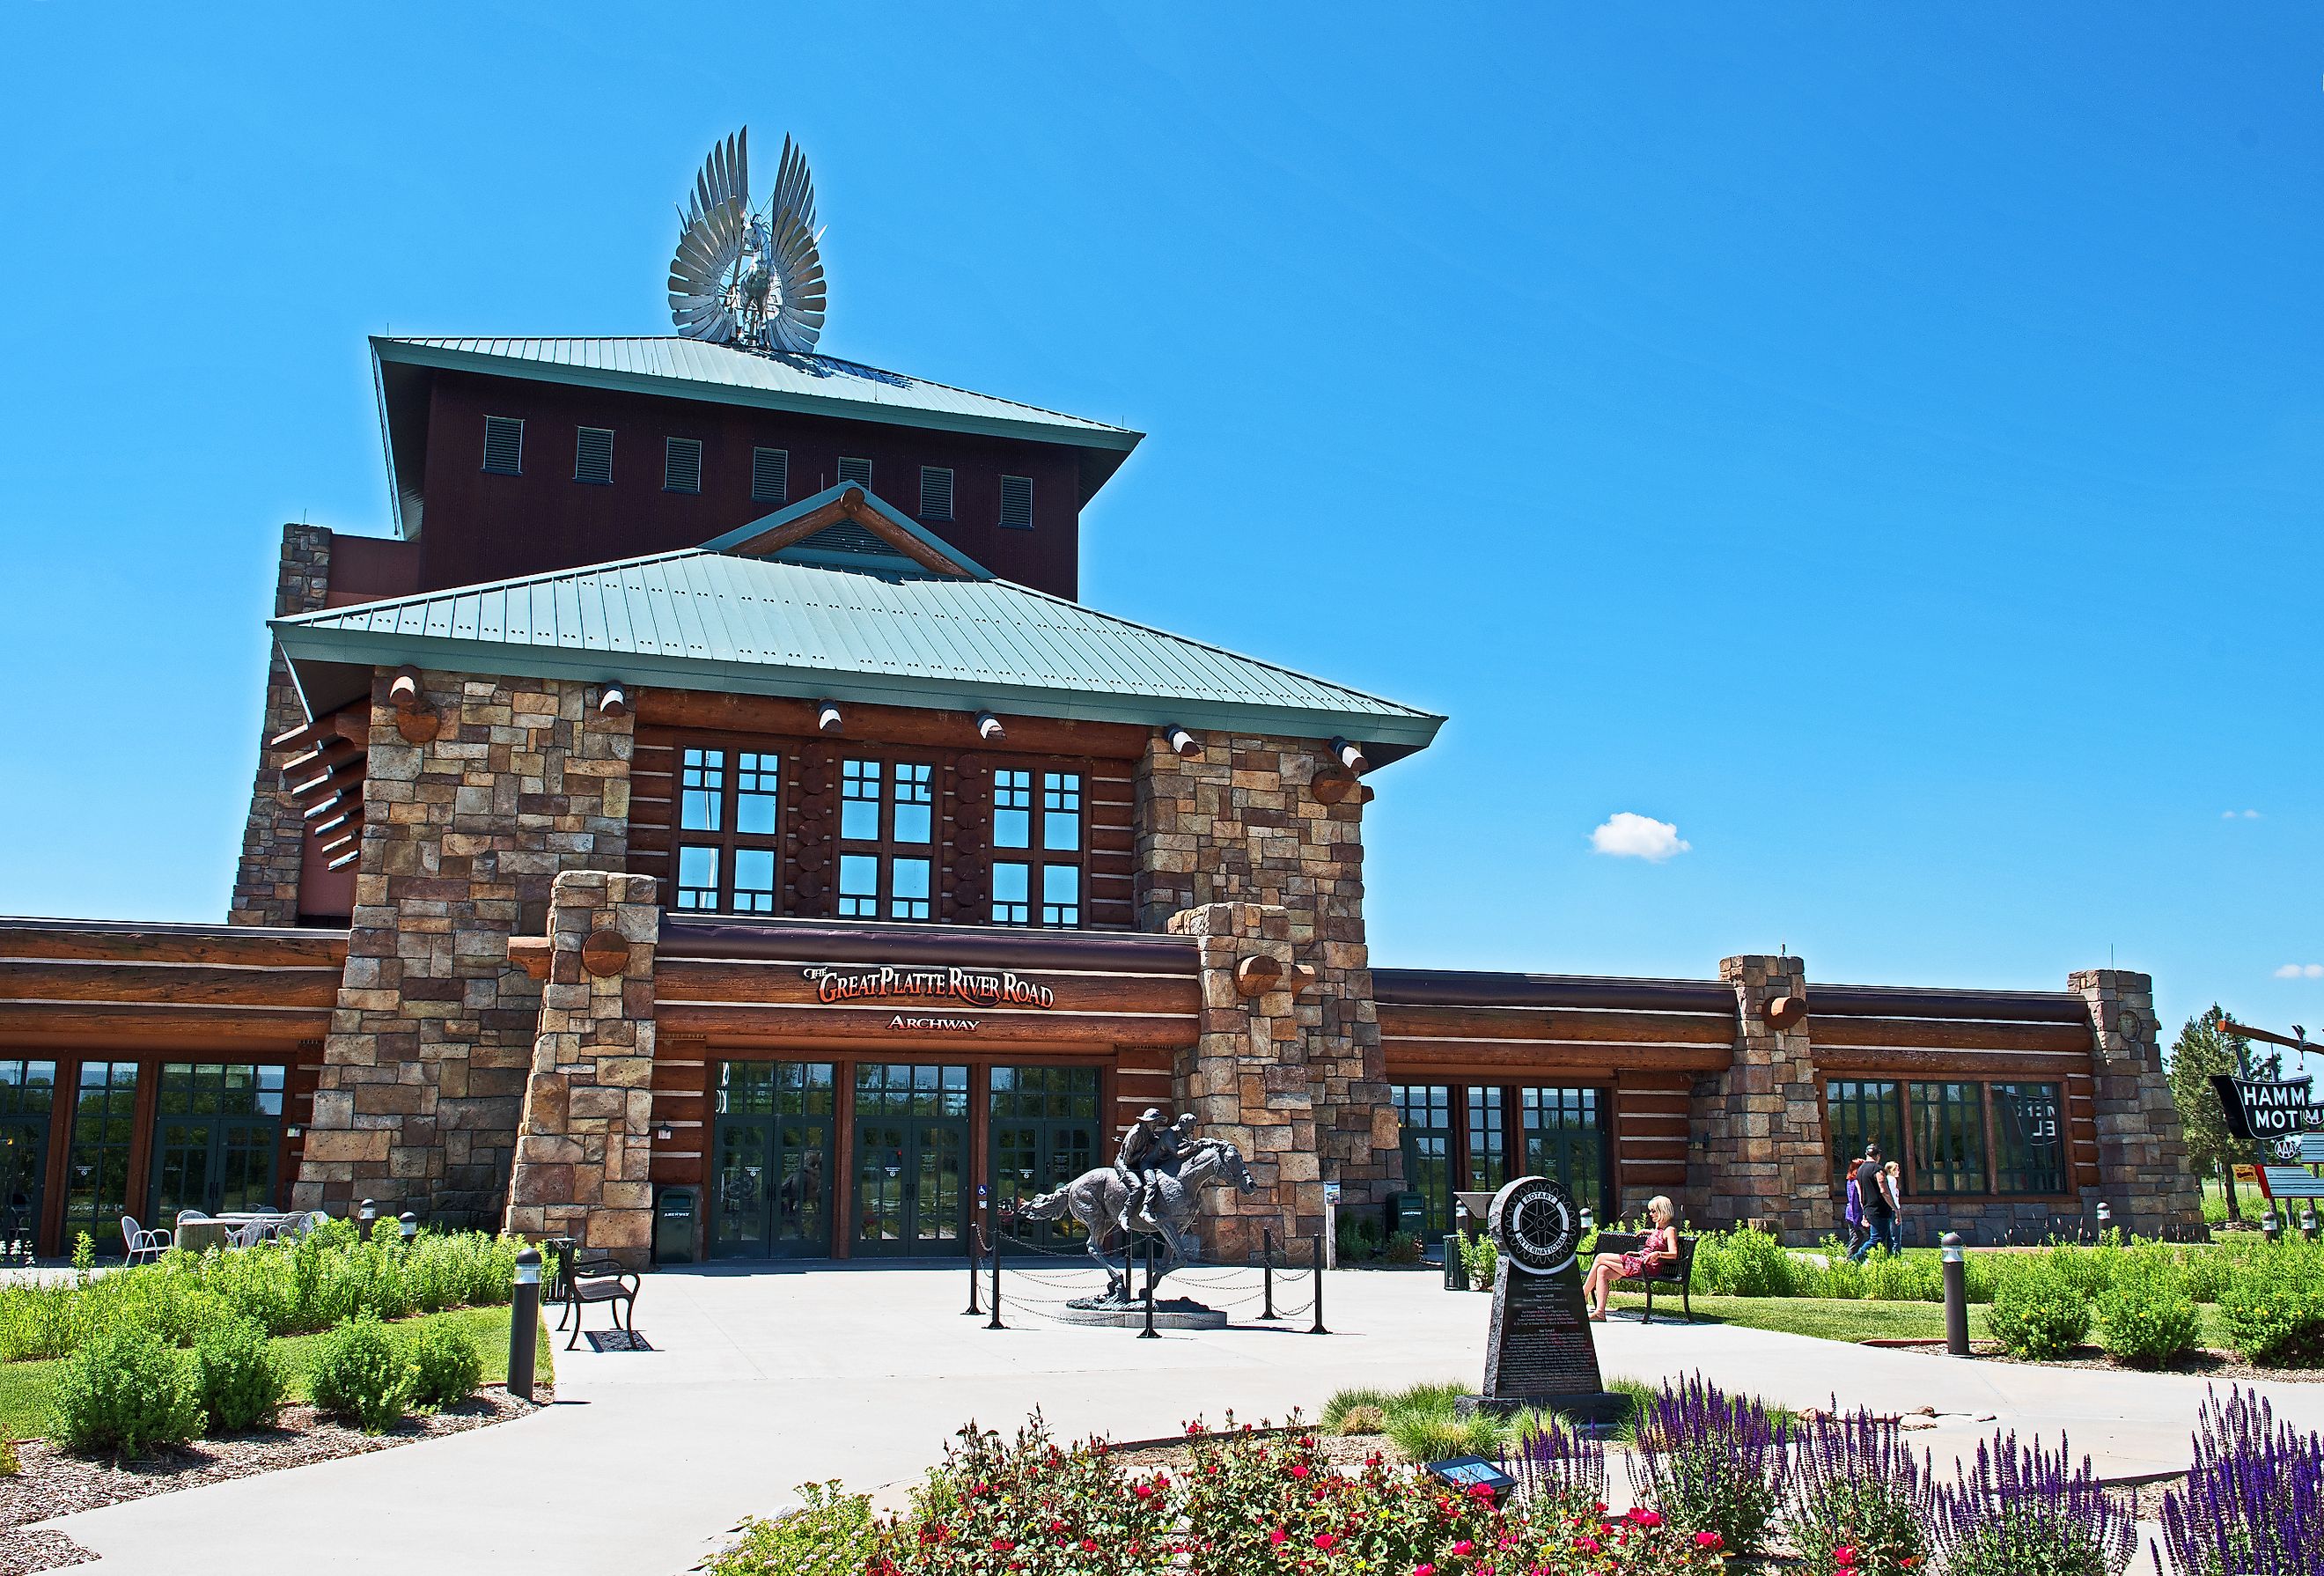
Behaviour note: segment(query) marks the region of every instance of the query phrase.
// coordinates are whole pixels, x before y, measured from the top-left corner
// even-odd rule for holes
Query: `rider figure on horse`
[[[1175,1124],[1165,1126],[1161,1111],[1149,1107],[1126,1132],[1114,1166],[1125,1186],[1125,1200],[1118,1222],[1123,1231],[1156,1230],[1156,1223],[1147,1211],[1161,1175],[1174,1173],[1191,1147],[1195,1120],[1192,1113],[1180,1116]]]

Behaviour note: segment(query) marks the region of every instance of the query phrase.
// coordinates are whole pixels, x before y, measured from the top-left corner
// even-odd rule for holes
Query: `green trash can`
[[[691,1186],[669,1186],[659,1189],[656,1196],[652,1260],[657,1264],[682,1264],[695,1262],[695,1233],[699,1190]]]
[[[1390,1194],[1388,1200],[1388,1221],[1389,1233],[1405,1232],[1425,1240],[1426,1221],[1426,1205],[1425,1196],[1417,1193],[1403,1192]]]

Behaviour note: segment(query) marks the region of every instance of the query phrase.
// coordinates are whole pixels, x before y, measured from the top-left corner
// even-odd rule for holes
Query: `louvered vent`
[[[788,452],[783,448],[755,447],[753,451],[752,495],[753,502],[783,502],[788,501]]]
[[[872,486],[872,462],[867,458],[841,456],[837,461],[838,479],[841,484],[853,484],[868,489]]]
[[[922,466],[920,472],[920,503],[918,513],[921,520],[950,521],[954,516],[954,473],[949,468]]]
[[[816,532],[801,542],[800,546],[811,550],[885,558],[896,557],[896,548],[882,538],[858,523],[851,521],[841,521]]]
[[[485,472],[512,475],[521,475],[523,422],[521,419],[487,416],[485,419],[484,456],[483,468]]]
[[[611,484],[613,434],[612,429],[581,427],[576,429],[576,455],[574,478],[576,482],[596,484]]]
[[[1028,476],[1002,475],[1000,525],[1006,528],[1029,530],[1033,528],[1033,482]]]
[[[664,490],[668,492],[698,493],[701,490],[703,445],[699,439],[671,438],[667,439]]]

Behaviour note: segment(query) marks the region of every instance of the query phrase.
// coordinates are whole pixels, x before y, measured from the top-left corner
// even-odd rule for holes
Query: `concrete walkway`
[[[1010,1429],[1038,1405],[1060,1432],[1132,1438],[1173,1434],[1190,1417],[1280,1418],[1296,1405],[1312,1415],[1335,1388],[1478,1377],[1489,1299],[1444,1292],[1434,1276],[1339,1271],[1326,1277],[1327,1337],[1305,1334],[1305,1320],[1138,1341],[1130,1332],[1046,1324],[1029,1303],[998,1333],[964,1316],[964,1270],[815,1267],[811,1271],[666,1271],[647,1280],[640,1322],[654,1352],[558,1353],[559,1404],[523,1421],[386,1452],[120,1505],[53,1523],[101,1557],[97,1572],[311,1576],[321,1555],[333,1576],[362,1572],[570,1571],[666,1576],[694,1565],[745,1515],[776,1510],[800,1481],[835,1477],[895,1503],[964,1421]],[[1956,1360],[1758,1332],[1618,1321],[1600,1329],[1606,1372],[1651,1380],[1692,1370],[1792,1407],[1839,1401],[1900,1410],[1932,1405],[1947,1416],[1917,1438],[1945,1457],[2004,1426],[2055,1439],[2061,1428],[2112,1474],[2181,1470],[2202,1380]],[[2324,1386],[2267,1386],[2279,1411],[2304,1427],[2324,1427]],[[1062,1298],[1069,1286],[1021,1280],[1011,1297]]]

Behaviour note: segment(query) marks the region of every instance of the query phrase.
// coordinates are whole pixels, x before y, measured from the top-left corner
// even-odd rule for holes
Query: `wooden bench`
[[[1656,1286],[1674,1286],[1681,1291],[1683,1309],[1687,1323],[1692,1323],[1691,1306],[1691,1279],[1692,1263],[1697,1238],[1681,1233],[1677,1238],[1678,1256],[1650,1276],[1627,1276],[1615,1284],[1644,1283],[1646,1303],[1643,1322],[1651,1323],[1654,1293]],[[1598,1236],[1595,1252],[1618,1255],[1641,1251],[1646,1240],[1644,1234],[1600,1231]]]
[[[561,1286],[565,1308],[557,1328],[563,1331],[567,1315],[572,1319],[572,1331],[567,1350],[575,1350],[582,1332],[584,1308],[591,1303],[609,1304],[614,1328],[634,1335],[634,1300],[640,1286],[640,1276],[608,1256],[579,1257],[569,1240],[555,1249],[558,1259],[557,1286]]]

